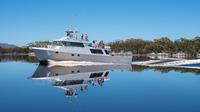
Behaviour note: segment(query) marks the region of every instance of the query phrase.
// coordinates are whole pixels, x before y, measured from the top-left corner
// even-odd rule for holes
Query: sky
[[[78,29],[82,33],[87,33],[90,40],[104,40],[105,42],[109,42],[117,40],[124,40],[130,38],[139,38],[147,40],[151,40],[156,39],[162,37],[168,37],[173,40],[180,38],[192,38],[200,35],[200,0],[0,0],[0,43],[6,43],[15,44],[21,46],[33,41],[54,40],[65,36],[64,31],[72,25],[74,27]]]

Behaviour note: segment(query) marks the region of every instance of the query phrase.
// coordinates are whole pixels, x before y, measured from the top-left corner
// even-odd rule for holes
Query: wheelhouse
[[[109,53],[106,49],[102,49],[88,46],[88,44],[85,44],[82,42],[66,41],[53,41],[52,46],[61,46],[72,47],[85,48],[87,46],[92,54],[97,54],[101,55],[99,54],[104,55],[109,55]]]
[[[89,42],[88,37],[87,33],[86,35],[82,34],[81,39],[78,39],[78,34],[77,36],[78,30],[74,29],[75,30],[67,30],[66,33],[66,37],[61,38],[57,40],[53,41],[49,47],[50,48],[58,48],[58,49],[62,47],[76,47],[76,50],[80,48],[80,49],[82,48],[86,50],[88,52],[92,54],[103,55],[109,55],[109,49],[105,48],[105,43],[104,45],[103,41],[100,41],[98,45],[95,40],[93,42]],[[73,53],[72,55],[74,55]]]

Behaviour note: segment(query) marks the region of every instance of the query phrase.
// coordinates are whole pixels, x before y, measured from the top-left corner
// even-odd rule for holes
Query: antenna
[[[73,25],[71,23],[70,28],[73,28]]]

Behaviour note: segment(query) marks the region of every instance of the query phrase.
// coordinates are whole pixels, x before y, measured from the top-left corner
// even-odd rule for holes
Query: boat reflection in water
[[[75,66],[71,67],[59,66],[51,66],[53,67],[43,66],[39,65],[36,71],[35,72],[31,77],[31,79],[35,80],[39,79],[44,80],[48,80],[53,82],[53,86],[60,88],[66,91],[65,95],[70,97],[73,96],[77,96],[78,94],[77,92],[78,90],[83,91],[87,90],[87,88],[89,85],[93,85],[94,86],[98,85],[102,86],[104,82],[110,80],[109,77],[109,72],[112,70],[131,70],[131,65],[102,65],[84,66]]]

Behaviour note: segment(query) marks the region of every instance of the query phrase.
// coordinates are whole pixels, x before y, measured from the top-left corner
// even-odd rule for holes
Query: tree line
[[[196,56],[199,52],[200,54],[200,36],[193,38],[192,39],[182,38],[174,40],[171,40],[167,37],[163,37],[158,39],[150,40],[137,39],[133,38],[125,40],[119,40],[112,42],[109,43],[110,46],[112,51],[117,52],[131,52],[134,54],[141,54],[156,53],[154,54],[161,53],[168,53],[171,55],[175,53],[184,53],[189,56]]]
[[[8,48],[1,48],[0,46],[0,54],[14,54],[25,53],[29,53],[29,48],[28,47],[20,48],[22,47]]]
[[[38,62],[37,58],[33,56],[23,55],[0,55],[0,62],[13,61],[20,61],[33,62],[33,63]]]
[[[31,47],[46,47],[50,44],[52,43],[49,41],[35,41],[37,42],[32,42],[27,44],[27,45],[22,47],[8,48],[4,48],[0,47],[0,54],[21,54],[19,53],[28,54],[30,52],[32,52],[30,48]]]
[[[52,42],[48,41],[35,41],[37,42],[32,42],[27,44],[26,46],[31,47],[47,47],[47,46],[52,44]]]
[[[112,51],[116,53],[123,52],[132,52],[132,54],[141,54],[156,53],[154,54],[163,53],[167,53],[171,55],[177,53],[184,53],[189,56],[194,57],[199,53],[200,53],[200,37],[198,36],[191,39],[183,38],[172,40],[167,37],[162,37],[158,39],[150,40],[146,40],[134,38],[132,38],[124,40],[118,40],[111,42],[108,44],[111,48]],[[7,48],[1,48],[0,46],[0,53],[27,53],[31,52],[29,48],[30,47],[46,47],[51,44],[53,43],[49,41],[39,41],[37,42],[28,43],[25,47]]]

